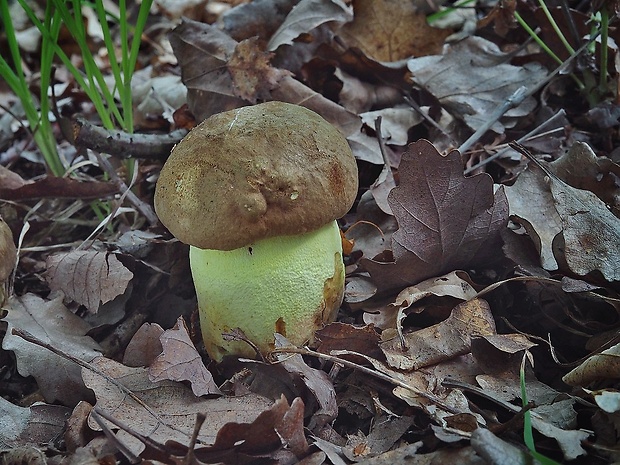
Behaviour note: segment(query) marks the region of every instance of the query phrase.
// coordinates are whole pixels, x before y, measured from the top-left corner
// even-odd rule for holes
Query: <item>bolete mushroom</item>
[[[248,357],[257,355],[247,342],[226,340],[222,335],[238,328],[264,355],[274,348],[274,333],[281,333],[297,346],[313,340],[314,331],[334,319],[343,298],[344,272],[340,231],[336,221],[350,209],[356,196],[358,183],[357,166],[347,141],[339,131],[316,113],[301,106],[280,102],[267,102],[214,115],[197,126],[176,146],[162,169],[155,191],[155,209],[162,223],[181,241],[190,245],[190,264],[197,295],[202,333],[207,351],[218,362],[227,354]]]

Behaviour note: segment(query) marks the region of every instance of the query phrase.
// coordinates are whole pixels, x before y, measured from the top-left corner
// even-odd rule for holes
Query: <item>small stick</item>
[[[133,158],[156,159],[163,160],[167,159],[172,148],[189,132],[183,128],[164,134],[133,134],[118,130],[108,130],[90,123],[82,118],[76,118],[72,125],[72,143],[79,147],[88,148],[98,152],[108,153],[122,159]]]

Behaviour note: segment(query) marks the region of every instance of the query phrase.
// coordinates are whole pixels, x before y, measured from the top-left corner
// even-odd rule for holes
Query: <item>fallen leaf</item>
[[[386,144],[401,146],[407,145],[409,138],[408,130],[425,120],[423,116],[409,107],[396,106],[396,107],[388,108],[361,113],[360,117],[363,123],[372,128],[375,128],[375,122],[378,117],[382,118],[381,126],[382,134]]]
[[[508,200],[510,216],[517,222],[523,226],[540,254],[540,264],[545,270],[553,271],[558,269],[558,264],[553,251],[553,242],[555,238],[562,230],[561,220],[553,204],[553,198],[540,169],[531,163],[518,177],[513,186],[505,186],[506,196]]]
[[[474,298],[477,292],[472,286],[471,281],[467,273],[460,271],[454,271],[443,276],[426,280],[416,285],[408,287],[401,291],[394,302],[394,306],[404,309],[408,308],[418,301],[424,298],[432,295],[437,296],[449,296],[466,301]]]
[[[160,337],[164,331],[162,327],[155,323],[144,323],[133,336],[126,347],[124,356],[122,362],[125,365],[132,367],[147,367],[151,365],[158,356],[162,353],[163,349]]]
[[[353,17],[351,10],[345,3],[340,0],[302,0],[295,5],[281,25],[271,37],[267,46],[267,50],[274,51],[282,45],[288,44],[292,44],[294,39],[305,33],[310,33],[312,30],[325,23],[332,22],[344,23],[350,21]]]
[[[65,428],[65,423],[71,412],[69,408],[57,405],[52,405],[40,403],[36,403],[29,407],[21,407],[13,404],[0,396],[0,443],[3,449],[8,447],[13,448],[18,448],[22,446],[36,446],[49,443],[57,439],[63,432]],[[8,463],[4,457],[3,462]]]
[[[450,35],[452,31],[445,29],[438,29],[428,25],[425,14],[417,9],[413,2],[405,0],[353,0],[354,18],[352,22],[344,25],[339,32],[346,44],[350,47],[355,47],[359,49],[368,57],[379,62],[395,62],[409,58],[439,53],[446,37]]]
[[[92,313],[96,313],[101,304],[105,304],[125,292],[129,283],[133,277],[133,273],[122,264],[114,254],[96,251],[73,250],[69,252],[50,255],[46,261],[47,269],[45,277],[52,291],[62,291],[67,297],[84,306]]]
[[[234,52],[237,42],[217,27],[186,19],[169,34],[171,44],[178,60],[182,75],[182,80],[188,91],[187,100],[190,109],[198,121],[202,121],[213,114],[243,106],[246,102],[235,95],[232,77],[227,67],[228,61]]]
[[[80,367],[73,362],[57,355],[42,347],[28,342],[12,333],[12,328],[18,328],[59,349],[84,361],[89,361],[100,355],[101,350],[98,344],[86,334],[91,328],[86,322],[69,311],[62,303],[62,296],[48,302],[33,294],[27,294],[20,297],[12,296],[4,307],[9,311],[3,321],[7,322],[7,330],[2,343],[3,349],[15,353],[19,373],[23,376],[33,376],[46,400],[50,402],[59,401],[66,405],[73,406],[79,401],[89,397],[81,378]]]
[[[617,180],[620,176],[620,166],[607,157],[598,157],[587,143],[577,141],[559,158],[549,164],[549,168],[561,179],[568,184],[578,189],[588,190],[594,193],[609,206],[616,215],[620,214],[620,187]]]
[[[211,374],[206,368],[191,340],[183,317],[179,317],[174,328],[163,332],[160,337],[163,352],[159,355],[149,367],[148,373],[150,381],[155,382],[164,380],[181,381],[189,381],[193,393],[198,397],[211,394],[222,395]]]
[[[360,264],[371,273],[371,277],[380,291],[400,289],[428,278],[458,269],[480,265],[494,258],[495,245],[501,243],[500,231],[507,225],[508,205],[502,188],[493,195],[493,180],[485,174],[464,178],[460,156],[456,150],[444,157],[425,139],[409,145],[402,159],[399,169],[401,183],[387,197],[400,228],[392,235],[392,250],[394,261],[361,260]]]
[[[308,366],[304,361],[301,355],[297,354],[274,353],[275,358],[284,367],[286,371],[299,377],[314,396],[321,408],[313,414],[312,420],[313,424],[322,426],[333,421],[336,417],[338,413],[338,408],[336,402],[336,395],[333,384],[325,372]],[[293,347],[281,334],[275,333],[275,347],[280,348]]]
[[[187,445],[191,437],[197,412],[206,413],[207,419],[198,436],[199,444],[213,444],[218,432],[227,422],[251,422],[273,403],[262,396],[251,394],[238,397],[220,397],[213,399],[198,399],[189,388],[180,383],[166,380],[155,383],[148,380],[148,369],[127,367],[110,359],[99,357],[90,363],[102,374],[86,369],[81,370],[85,384],[94,391],[97,401],[96,408],[105,412],[122,422],[134,431],[162,443],[171,440]],[[121,429],[117,434],[117,439],[138,456],[145,446],[138,440]],[[95,431],[100,429],[91,417],[89,424]]]
[[[3,286],[10,276],[17,262],[17,250],[13,238],[12,231],[0,216],[0,286]],[[3,300],[0,296],[0,305]],[[3,296],[2,291],[0,292]]]
[[[270,99],[270,91],[275,88],[283,77],[291,74],[290,72],[273,67],[270,63],[273,54],[262,50],[259,45],[258,38],[245,39],[237,44],[232,55],[228,61],[227,66],[233,82],[232,83],[235,95],[254,104],[259,100],[266,100]]]
[[[293,463],[306,454],[308,447],[304,434],[303,416],[304,410],[304,404],[300,398],[295,398],[290,406],[283,395],[271,408],[259,414],[253,422],[243,423],[239,421],[227,423],[218,431],[217,436],[213,445],[195,450],[196,459],[204,463],[221,463],[233,465],[243,463],[254,463],[249,459],[260,457],[270,457],[278,451],[292,453],[293,457],[288,457],[286,463]]]
[[[407,64],[414,83],[436,97],[444,108],[455,117],[465,122],[471,129],[476,130],[486,124],[489,116],[521,86],[532,86],[546,77],[546,70],[539,64],[533,63],[520,67],[507,63],[508,55],[500,50],[496,44],[480,37],[471,36],[454,44],[445,45],[443,54],[410,59]],[[503,123],[497,122],[490,129],[501,135],[506,125],[510,126],[510,118],[522,117],[533,111],[536,105],[536,100],[529,96],[521,104],[505,113]]]
[[[620,281],[620,250],[618,246],[620,242],[620,219],[611,213],[604,203],[593,192],[574,188],[558,179],[550,178],[550,186],[556,209],[562,223],[564,243],[564,256],[569,267],[574,273],[583,276],[595,271],[600,271],[607,281]]]
[[[617,344],[599,353],[592,355],[578,366],[562,377],[562,380],[569,385],[585,387],[596,381],[610,381],[620,379],[620,344]]]
[[[481,299],[473,299],[456,306],[449,317],[440,323],[404,335],[404,348],[399,337],[394,337],[380,344],[389,365],[400,370],[415,370],[447,360],[453,357],[467,353],[471,350],[471,338],[475,336],[483,336],[496,334],[495,324],[488,303]]]

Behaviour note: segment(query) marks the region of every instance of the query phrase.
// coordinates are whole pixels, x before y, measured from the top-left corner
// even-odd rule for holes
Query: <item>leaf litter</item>
[[[151,14],[162,21],[143,44],[144,67],[135,83],[136,153],[144,154],[133,180],[119,183],[130,135],[113,132],[105,149],[84,137],[73,147],[64,127],[83,120],[105,135],[84,95],[61,66],[57,71],[59,117],[55,134],[70,176],[48,176],[35,149],[22,150],[28,139],[11,118],[24,118],[14,96],[1,87],[2,104],[13,111],[0,116],[0,170],[2,351],[0,443],[7,463],[154,461],[168,463],[397,463],[403,460],[438,463],[531,463],[541,459],[593,464],[618,461],[618,330],[620,326],[617,120],[613,96],[592,88],[580,93],[574,82],[602,82],[595,64],[574,63],[554,77],[552,61],[540,53],[514,21],[515,10],[526,20],[545,18],[538,2],[477,2],[465,12],[446,10],[446,18],[428,24],[428,3],[393,0],[258,0],[172,8],[159,1]],[[340,222],[352,246],[346,257],[348,291],[337,321],[319,331],[314,347],[293,347],[281,337],[270,360],[228,360],[215,366],[203,352],[185,249],[144,213],[152,206],[152,190],[162,163],[159,155],[148,158],[151,137],[186,129],[214,113],[267,100],[280,100],[310,107],[338,127],[348,139],[360,167],[360,195],[354,209]],[[521,88],[538,90],[490,122],[489,117]],[[537,22],[554,51],[567,57],[547,18]],[[582,27],[599,3],[564,12]],[[106,202],[112,213],[106,223],[92,212],[92,200]],[[559,109],[565,123],[545,132],[537,129]],[[24,34],[22,48],[36,69],[38,49]],[[578,50],[587,31],[576,35],[561,21],[567,40]],[[495,158],[514,139],[530,150]],[[525,447],[529,417],[537,451]],[[106,53],[100,53],[101,68],[110,73]],[[606,71],[616,80],[618,70],[611,64]],[[472,176],[463,175],[464,167],[476,166]],[[520,370],[523,358],[529,360],[522,380]],[[531,404],[523,408],[522,387]]]

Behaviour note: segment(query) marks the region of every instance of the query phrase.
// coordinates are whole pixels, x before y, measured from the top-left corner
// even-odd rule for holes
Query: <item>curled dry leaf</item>
[[[333,421],[336,417],[338,413],[338,408],[336,402],[336,393],[332,382],[325,372],[308,366],[304,361],[301,355],[297,354],[275,353],[275,358],[288,372],[301,378],[306,386],[315,397],[321,409],[313,415],[313,424],[322,426]],[[276,348],[281,348],[292,347],[290,343],[280,334],[275,333],[275,340]]]
[[[288,44],[292,44],[294,39],[305,33],[308,33],[322,24],[330,22],[337,22],[342,23],[350,21],[353,17],[351,10],[345,3],[340,0],[331,0],[327,1],[319,0],[302,0],[296,5],[295,5],[278,29],[271,37],[267,46],[267,50],[274,51],[282,45]]]
[[[163,351],[149,367],[149,379],[154,382],[165,380],[180,381],[189,381],[194,394],[199,397],[205,395],[221,393],[211,374],[207,369],[191,340],[183,317],[179,317],[174,328],[163,332],[160,337]]]
[[[489,175],[483,174],[465,178],[460,157],[457,151],[450,152],[447,156],[442,156],[427,140],[419,140],[409,146],[402,159],[399,169],[401,183],[389,193],[388,200],[400,228],[392,235],[392,251],[394,262],[363,259],[360,264],[369,271],[379,291],[395,290],[453,270],[481,265],[497,258],[492,255],[501,242],[500,231],[505,228],[508,218],[508,205],[502,187],[493,194],[493,181]]]
[[[495,325],[491,311],[487,302],[481,299],[475,299],[458,304],[447,319],[438,324],[409,333],[404,336],[405,349],[397,336],[380,344],[390,366],[402,370],[414,370],[441,362],[462,354],[468,353],[471,349],[471,337],[491,335],[496,333]]]
[[[133,273],[126,268],[114,255],[105,252],[74,250],[69,252],[51,255],[47,260],[47,269],[45,277],[52,291],[60,290],[69,298],[84,306],[92,313],[96,313],[100,305],[108,302],[125,292],[129,283],[133,277]]]
[[[620,379],[620,344],[617,344],[612,347],[589,357],[582,363],[564,376],[562,380],[569,385],[585,387],[595,381],[610,381]]]
[[[540,264],[545,270],[552,271],[557,270],[558,266],[553,249],[553,240],[562,230],[561,220],[553,204],[553,198],[539,168],[531,164],[519,176],[513,185],[505,187],[506,195],[509,205],[510,216],[517,222],[523,226],[534,243],[540,255]]]

